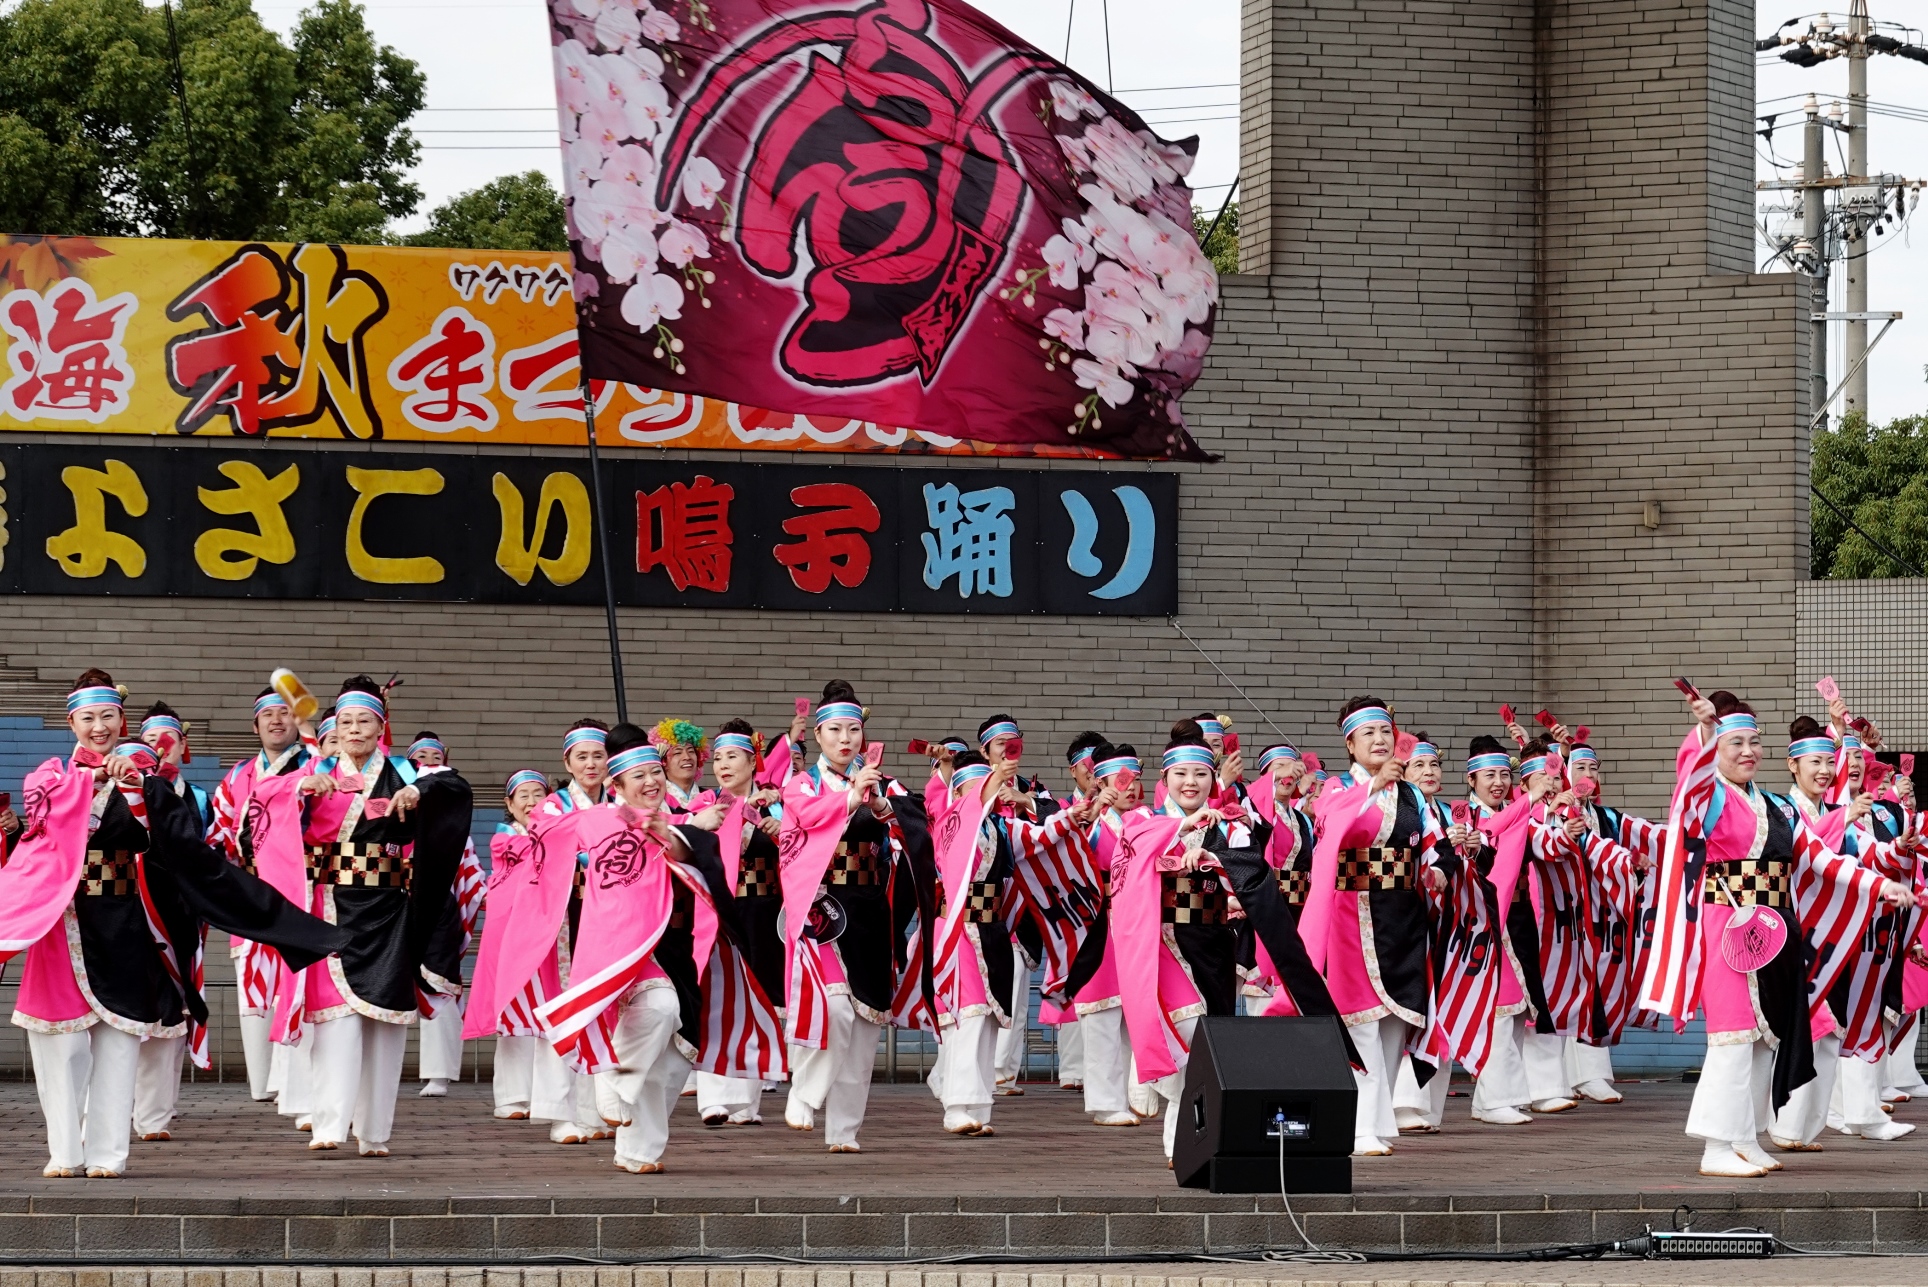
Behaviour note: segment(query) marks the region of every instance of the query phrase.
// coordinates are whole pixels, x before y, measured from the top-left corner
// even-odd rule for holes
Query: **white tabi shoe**
[[[1355,1145],[1352,1156],[1357,1157],[1368,1157],[1389,1156],[1394,1152],[1390,1144],[1376,1137],[1368,1136],[1355,1137]]]
[[[761,1126],[763,1122],[759,1110],[753,1109],[743,1109],[731,1114],[727,1119],[728,1124],[737,1126],[748,1125]]]
[[[1576,1090],[1588,1100],[1603,1104],[1616,1104],[1622,1102],[1624,1097],[1621,1093],[1614,1089],[1610,1082],[1600,1079],[1594,1079],[1579,1085]]]
[[[1783,1165],[1762,1149],[1755,1139],[1735,1142],[1735,1149],[1743,1159],[1762,1170],[1770,1172],[1784,1169]]]
[[[1852,1133],[1870,1141],[1887,1142],[1900,1139],[1916,1130],[1915,1124],[1884,1121],[1883,1122],[1850,1128]]]
[[[526,1106],[522,1107],[509,1106],[492,1109],[492,1116],[499,1120],[527,1120],[530,1115]]]
[[[1516,1107],[1503,1106],[1496,1108],[1471,1110],[1474,1120],[1493,1125],[1512,1126],[1530,1124],[1533,1120],[1532,1116]]]
[[[580,1144],[585,1142],[585,1134],[576,1124],[567,1122],[556,1122],[550,1127],[549,1138],[551,1143],[563,1145]]]
[[[448,1092],[448,1080],[439,1078],[431,1078],[426,1080],[422,1088],[418,1093],[419,1097],[445,1097]]]
[[[1529,1107],[1532,1112],[1540,1114],[1555,1114],[1569,1111],[1577,1107],[1577,1101],[1570,1098],[1560,1097],[1533,1101]]]
[[[1439,1127],[1427,1120],[1424,1114],[1417,1110],[1406,1108],[1395,1108],[1396,1125],[1400,1133],[1425,1134],[1438,1133]]]
[[[389,1150],[386,1143],[370,1143],[357,1140],[358,1156],[367,1157],[384,1158],[389,1156]]]
[[[1770,1141],[1778,1150],[1792,1152],[1818,1152],[1823,1151],[1823,1146],[1818,1142],[1788,1141],[1775,1136],[1770,1133]]]
[[[1760,1178],[1766,1174],[1765,1170],[1742,1157],[1731,1142],[1708,1141],[1705,1146],[1698,1173],[1708,1176],[1727,1178]]]
[[[814,1130],[814,1110],[793,1096],[787,1101],[784,1116],[786,1125],[793,1130],[808,1132]]]
[[[1113,1112],[1092,1114],[1092,1122],[1097,1125],[1111,1127],[1133,1127],[1141,1123],[1136,1114],[1128,1110],[1120,1110]]]

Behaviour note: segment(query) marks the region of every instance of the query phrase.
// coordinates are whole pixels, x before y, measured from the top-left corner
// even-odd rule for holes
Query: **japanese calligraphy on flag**
[[[1087,447],[1131,457],[1199,457],[1178,402],[1200,373],[1216,310],[1217,278],[1193,236],[1188,174],[1198,142],[1169,143],[1088,81],[958,0],[869,0],[825,7],[800,0],[549,0],[584,363],[590,376],[812,415],[832,415],[987,441]]]

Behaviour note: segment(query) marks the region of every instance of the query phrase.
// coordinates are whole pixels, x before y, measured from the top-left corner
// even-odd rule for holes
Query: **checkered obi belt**
[[[741,855],[735,897],[779,896],[781,892],[779,871],[780,859],[776,852],[746,852]]]
[[[1166,924],[1221,924],[1226,920],[1229,907],[1229,893],[1223,874],[1209,871],[1197,871],[1188,873],[1165,873],[1161,885],[1161,921]]]
[[[136,890],[138,851],[104,851],[88,850],[86,855],[82,873],[76,892],[82,896],[128,895]]]
[[[406,845],[352,843],[312,845],[307,848],[309,876],[317,884],[359,888],[407,888]]]
[[[1337,866],[1335,887],[1338,892],[1364,892],[1394,890],[1410,890],[1415,888],[1416,852],[1408,848],[1372,847],[1364,849],[1341,850]]]
[[[966,922],[976,924],[990,924],[998,919],[997,910],[1004,886],[1001,881],[971,882],[966,887],[966,897],[963,918]],[[946,908],[940,908],[938,915],[943,916],[950,914]]]
[[[880,842],[859,842],[841,841],[838,846],[826,873],[826,883],[835,886],[872,886],[884,883],[886,873],[883,846]]]
[[[1281,869],[1276,872],[1276,878],[1279,888],[1289,905],[1296,907],[1302,907],[1309,897],[1312,874],[1308,871]]]
[[[1766,859],[1748,859],[1732,862],[1709,865],[1703,880],[1703,902],[1709,904],[1725,901],[1718,888],[1723,879],[1728,893],[1736,905],[1743,906],[1756,905],[1779,908],[1793,907],[1791,884],[1794,867],[1790,862]]]

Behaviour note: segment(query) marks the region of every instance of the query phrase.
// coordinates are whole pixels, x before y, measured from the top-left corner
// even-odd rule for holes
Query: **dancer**
[[[1315,965],[1320,968],[1362,1057],[1354,1150],[1356,1156],[1387,1156],[1398,1129],[1392,1099],[1398,1059],[1424,1026],[1431,1002],[1426,911],[1418,883],[1443,830],[1418,790],[1403,781],[1404,765],[1394,757],[1396,733],[1391,713],[1376,697],[1358,696],[1345,703],[1338,722],[1352,768],[1321,795],[1318,807],[1319,836],[1313,880],[1301,926]]]
[[[788,961],[786,1030],[791,1044],[792,1085],[784,1116],[791,1129],[814,1130],[817,1114],[825,1114],[825,1142],[834,1153],[860,1153],[857,1133],[864,1116],[879,1031],[889,1021],[899,962],[896,911],[915,910],[923,925],[935,924],[934,869],[923,804],[884,772],[865,748],[865,713],[849,683],[835,679],[826,684],[814,718],[819,755],[814,765],[791,778],[784,788],[784,851],[796,853],[781,870]],[[904,967],[927,973],[927,957]]]
[[[321,965],[281,977],[277,999],[277,1036],[294,1045],[312,1039],[313,1150],[337,1150],[353,1133],[362,1156],[386,1157],[398,1092],[406,1027],[418,1020],[417,986],[428,940],[449,899],[470,824],[468,785],[450,769],[418,777],[408,760],[387,756],[386,701],[375,682],[363,674],[345,682],[335,704],[337,754],[297,781],[274,779],[256,787],[273,825],[266,844],[291,847],[302,836],[317,915],[349,932],[350,946]]]
[[[506,1006],[497,1006],[497,975],[509,936],[517,897],[526,885],[533,848],[529,838],[532,815],[549,794],[548,779],[539,770],[524,768],[511,773],[504,784],[504,817],[491,840],[491,860],[484,901],[487,910],[462,1031],[463,1038],[495,1036],[492,1064],[493,1117],[506,1120],[526,1120],[530,1115],[534,1063],[540,1038],[530,999],[517,993]],[[493,1025],[487,1019],[490,1010],[496,1011]]]
[[[1667,841],[1658,878],[1655,940],[1642,988],[1641,1006],[1683,1021],[1696,1011],[1705,1015],[1709,1044],[1685,1130],[1705,1142],[1700,1173],[1731,1178],[1756,1178],[1782,1166],[1759,1148],[1758,1136],[1793,1089],[1813,1078],[1811,1023],[1839,966],[1803,978],[1804,931],[1823,941],[1842,942],[1866,930],[1877,900],[1897,907],[1913,903],[1912,891],[1825,847],[1792,804],[1773,801],[1753,783],[1762,753],[1753,709],[1730,692],[1687,697],[1695,723],[1681,743]],[[1767,918],[1768,931],[1724,941],[1731,921],[1744,915]]]
[[[1024,1092],[1020,1083],[1029,1024],[1031,982],[1043,948],[1035,924],[1027,918],[1018,918],[1010,936],[1012,963],[1000,1010],[1010,1021],[997,1030],[995,1060],[996,1094],[1020,1097]],[[1008,763],[1012,770],[1001,785],[994,812],[1006,818],[1026,818],[1036,821],[1051,816],[1059,807],[1039,777],[1024,778],[1017,772],[1024,745],[1020,726],[1007,714],[996,714],[980,723],[977,737],[984,761],[995,767]]]
[[[747,720],[736,718],[722,724],[711,746],[711,767],[718,787],[696,798],[691,824],[716,832],[727,885],[734,891],[734,911],[742,928],[748,964],[767,997],[780,1010],[783,1005],[784,965],[777,838],[782,816],[779,791],[756,784],[765,751],[764,738]],[[697,1076],[699,1115],[706,1126],[761,1125],[762,1079],[724,1077],[700,1071]]]
[[[261,750],[236,764],[223,778],[211,797],[209,839],[236,865],[256,875],[252,807],[254,787],[265,779],[302,772],[309,755],[303,744],[303,731],[287,701],[271,686],[263,689],[254,702],[253,725]],[[274,950],[238,937],[230,940],[230,957],[235,974],[240,1032],[251,1097],[260,1102],[275,1097],[270,1078],[276,1047],[270,1042],[270,1026],[279,960]]]
[[[1065,1090],[1082,1090],[1084,1079],[1084,1031],[1078,1024],[1075,1009],[1067,1011],[1046,1001],[1040,1001],[1040,1022],[1055,1029],[1059,1086]],[[1108,740],[1096,730],[1086,730],[1074,737],[1067,750],[1067,766],[1074,785],[1066,803],[1076,806],[1094,798],[1099,788],[1095,772],[1097,750]],[[1006,1040],[1000,1035],[1000,1046]]]
[[[1442,1126],[1451,1078],[1451,1054],[1442,1059],[1436,1069],[1414,1054],[1400,1060],[1393,1096],[1395,1120],[1400,1134],[1436,1134]],[[1443,783],[1443,759],[1436,744],[1424,731],[1415,733],[1405,759],[1405,781],[1418,789],[1439,825],[1450,833],[1453,821],[1447,805],[1439,799]],[[1432,955],[1436,1010],[1444,1011],[1449,993],[1447,980],[1455,959],[1450,950],[1454,927],[1448,910],[1451,896],[1448,888],[1426,893],[1433,920]],[[1450,882],[1460,879],[1463,864],[1447,839],[1437,845],[1437,866]],[[1429,1070],[1423,1085],[1420,1079],[1422,1064]],[[1266,761],[1261,753],[1261,775]]]
[[[66,760],[48,760],[27,776],[28,821],[22,837],[0,874],[0,962],[27,951],[13,1022],[26,1030],[49,1141],[48,1178],[115,1178],[127,1169],[139,1046],[147,1038],[179,1036],[207,1019],[205,999],[184,965],[199,946],[198,922],[276,946],[292,963],[308,964],[341,945],[343,938],[210,849],[185,804],[164,779],[140,766],[156,764],[145,746],[121,743],[124,698],[106,672],[91,668],[80,675],[66,705],[77,747]],[[162,933],[150,926],[150,908]]]
[[[688,720],[677,717],[661,720],[650,732],[649,739],[663,757],[666,779],[666,801],[672,813],[680,817],[692,811],[699,793],[703,762],[707,747],[704,729]]]
[[[1104,743],[1095,748],[1092,776],[1098,791],[1093,798],[1095,817],[1087,830],[1105,904],[1074,960],[1066,982],[1066,995],[1072,1000],[1068,1011],[1083,1034],[1084,1112],[1097,1126],[1136,1127],[1142,1119],[1129,1105],[1131,1050],[1126,1032],[1118,969],[1118,944],[1110,929],[1109,873],[1128,820],[1143,813],[1141,763],[1133,745]]]

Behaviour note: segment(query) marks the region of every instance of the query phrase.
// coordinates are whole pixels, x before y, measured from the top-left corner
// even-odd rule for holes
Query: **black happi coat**
[[[448,905],[453,902],[452,887],[471,824],[472,798],[468,784],[450,769],[422,775],[415,783],[421,799],[405,818],[391,811],[378,818],[361,817],[350,836],[354,844],[413,844],[406,887],[326,886],[332,898],[332,921],[350,936],[338,955],[352,997],[371,1007],[398,1015],[416,1011],[419,971]],[[384,756],[371,799],[390,799],[407,784],[393,762]]]
[[[272,886],[232,864],[205,842],[197,810],[163,779],[149,775],[141,786],[150,826],[143,828],[118,790],[110,790],[100,825],[87,842],[89,850],[142,853],[141,872],[167,940],[185,977],[200,943],[200,924],[275,947],[295,969],[314,963],[344,944],[344,935],[283,898]],[[103,1009],[136,1023],[174,1026],[189,1017],[204,1023],[208,1015],[205,999],[197,989],[177,987],[151,931],[138,888],[125,892],[75,896],[74,906],[89,989]]]

